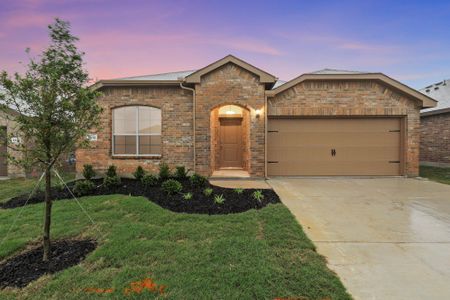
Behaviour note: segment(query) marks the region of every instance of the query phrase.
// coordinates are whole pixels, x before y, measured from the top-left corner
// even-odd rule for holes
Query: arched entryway
[[[212,172],[229,170],[242,171],[248,172],[250,165],[249,153],[250,143],[250,134],[249,127],[250,113],[248,109],[238,105],[232,104],[226,104],[214,108],[211,112],[211,162]]]

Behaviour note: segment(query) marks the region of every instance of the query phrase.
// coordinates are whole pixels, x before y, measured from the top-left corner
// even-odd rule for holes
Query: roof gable
[[[375,80],[380,81],[392,88],[410,96],[415,99],[421,102],[423,108],[435,107],[437,105],[437,101],[395,80],[381,73],[352,73],[348,74],[342,73],[337,74],[321,73],[310,73],[308,74],[304,74],[294,79],[283,84],[272,90],[266,92],[266,96],[272,97],[304,81],[309,80]]]
[[[200,83],[202,76],[213,71],[214,70],[228,63],[232,63],[241,67],[258,76],[261,83],[275,83],[277,79],[276,77],[244,61],[239,59],[233,55],[229,55],[225,57],[201,69],[200,69],[185,77],[185,83]]]

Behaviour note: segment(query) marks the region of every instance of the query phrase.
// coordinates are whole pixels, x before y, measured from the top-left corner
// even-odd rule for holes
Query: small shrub
[[[113,165],[111,165],[110,167],[109,165],[107,172],[106,171],[106,176],[104,179],[104,185],[107,187],[114,187],[119,185],[121,181],[119,176],[117,174],[117,167]]]
[[[240,188],[235,188],[234,191],[236,194],[242,194],[244,191],[244,189]]]
[[[89,164],[85,164],[83,167],[82,175],[86,180],[90,180],[94,178],[96,174],[96,173],[93,168],[93,166]]]
[[[114,165],[110,165],[107,170],[106,175],[106,177],[113,177],[117,176],[117,167]]]
[[[166,192],[168,194],[173,194],[171,195],[178,193],[182,191],[182,184],[178,181],[174,179],[169,179],[165,181],[164,181],[161,186],[162,190]]]
[[[89,194],[90,192],[94,190],[95,186],[93,182],[89,180],[80,180],[75,183],[73,190],[73,191],[76,196],[81,196]]]
[[[201,187],[205,186],[207,182],[207,178],[203,176],[196,173],[190,177],[190,182],[193,186],[197,187]]]
[[[223,195],[221,194],[219,195],[215,195],[214,198],[214,202],[217,204],[223,204],[225,201],[225,199]]]
[[[144,169],[140,166],[138,166],[133,174],[133,177],[134,175],[135,179],[140,180],[144,177],[145,173]]]
[[[115,175],[116,176],[107,176],[105,177],[103,182],[106,187],[115,187],[119,185],[120,185],[121,181],[119,176]]]
[[[183,195],[183,199],[187,201],[191,200],[193,198],[193,194],[189,192],[184,194]]]
[[[261,190],[257,190],[252,193],[252,197],[259,202],[261,202],[264,198],[264,196]]]
[[[203,190],[203,194],[208,197],[212,195],[213,191],[213,189],[211,188],[206,188]]]
[[[188,172],[185,167],[186,166],[176,166],[175,175],[176,178],[180,180],[185,179],[187,178],[187,174]]]
[[[147,174],[142,177],[141,181],[144,185],[146,187],[152,187],[157,185],[158,184],[158,180],[157,176],[156,176],[152,174]]]
[[[161,180],[165,180],[171,177],[170,169],[167,163],[163,162],[159,165],[159,178],[163,179]]]

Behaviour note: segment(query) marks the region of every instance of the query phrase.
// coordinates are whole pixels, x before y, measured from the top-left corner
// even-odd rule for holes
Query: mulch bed
[[[20,254],[10,258],[0,263],[0,289],[8,287],[22,288],[45,274],[52,274],[78,264],[81,261],[91,252],[96,248],[96,241],[89,240],[61,240],[52,242],[51,247],[51,257],[49,262],[42,262],[43,253],[43,249],[42,245],[26,251]]]
[[[190,200],[184,200],[181,194],[169,195],[160,189],[160,183],[154,187],[146,187],[138,180],[127,178],[122,178],[120,186],[114,187],[105,187],[101,178],[93,180],[96,186],[94,190],[85,196],[120,194],[135,196],[144,196],[153,202],[164,208],[175,212],[186,213],[209,214],[221,214],[238,213],[253,209],[259,209],[264,207],[270,203],[279,203],[280,200],[277,194],[271,189],[261,189],[264,197],[260,202],[252,197],[252,193],[257,189],[244,189],[243,193],[239,194],[234,191],[234,189],[220,187],[209,184],[203,187],[193,187],[187,179],[179,180],[183,186],[183,193],[191,192],[194,197]],[[20,196],[15,197],[0,205],[3,209],[16,208],[25,205],[29,195],[25,194]],[[64,190],[53,188],[52,193],[53,199],[58,200],[66,199],[68,200],[72,199],[71,195],[66,189]],[[44,193],[39,190],[28,202],[28,204],[39,203],[44,201]],[[224,203],[218,204],[214,202],[214,195],[222,195],[225,199]],[[205,196],[202,191],[207,187],[213,188],[213,194],[210,196]],[[68,187],[72,187],[75,183],[71,182]]]

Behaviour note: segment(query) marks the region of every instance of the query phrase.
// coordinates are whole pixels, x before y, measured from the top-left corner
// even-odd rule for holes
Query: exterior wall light
[[[256,118],[259,118],[261,114],[261,110],[260,109],[256,109],[255,111],[256,115]]]

